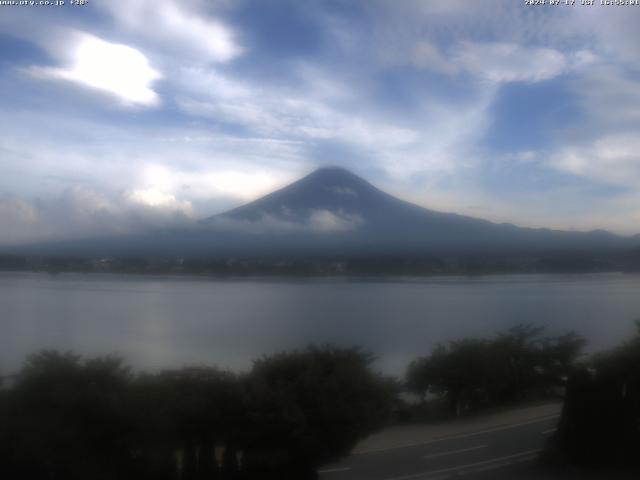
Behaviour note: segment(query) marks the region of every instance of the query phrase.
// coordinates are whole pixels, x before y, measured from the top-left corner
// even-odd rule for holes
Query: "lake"
[[[225,280],[207,278],[101,274],[0,273],[0,373],[16,370],[27,355],[44,348],[69,350],[86,355],[119,354],[135,367],[154,370],[188,364],[212,364],[236,370],[249,369],[252,360],[262,355],[316,343],[360,346],[378,356],[375,366],[385,373],[401,375],[411,359],[429,352],[436,343],[464,336],[490,335],[519,323],[531,322],[546,326],[550,335],[574,329],[588,339],[590,351],[613,346],[634,332],[634,319],[640,319],[640,275],[610,274],[580,275],[508,275],[464,277],[376,278],[273,278]]]

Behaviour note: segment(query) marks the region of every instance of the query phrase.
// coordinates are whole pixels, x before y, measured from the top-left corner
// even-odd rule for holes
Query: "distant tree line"
[[[249,373],[239,375],[208,367],[185,368],[153,374],[135,374],[117,358],[97,358],[85,360],[73,354],[48,351],[31,356],[13,380],[0,389],[0,477],[10,479],[138,479],[314,479],[317,466],[348,454],[355,443],[384,424],[389,417],[395,395],[394,384],[370,370],[371,356],[357,349],[309,347],[305,350],[279,354],[258,359]]]
[[[320,276],[353,275],[375,276],[382,275],[472,275],[514,273],[607,272],[640,269],[640,255],[636,251],[605,255],[582,253],[546,255],[539,254],[445,255],[424,254],[406,255],[378,255],[354,254],[319,256],[290,255],[184,257],[171,255],[155,256],[134,256],[102,257],[57,255],[22,255],[0,254],[0,270],[19,271],[42,271],[51,273],[72,272],[97,273],[105,272],[147,274],[177,274],[227,276]]]
[[[419,358],[409,365],[406,376],[407,385],[410,390],[424,398],[429,394],[443,398],[447,401],[449,413],[457,417],[465,412],[560,393],[585,344],[585,340],[574,332],[554,337],[543,336],[543,327],[526,324],[516,326],[492,338],[468,338],[452,341],[447,344],[439,344],[429,355]]]

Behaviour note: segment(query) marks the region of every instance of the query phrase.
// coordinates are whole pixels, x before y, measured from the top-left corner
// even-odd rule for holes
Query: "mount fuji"
[[[289,185],[252,202],[202,221],[201,225],[216,231],[223,237],[236,237],[236,247],[247,246],[247,238],[258,251],[301,252],[307,249],[316,253],[326,252],[352,254],[400,254],[529,253],[581,249],[609,249],[624,245],[627,240],[605,231],[573,232],[518,227],[512,224],[498,224],[476,218],[426,209],[388,194],[347,170],[339,167],[324,167]]]
[[[624,251],[640,245],[640,237],[623,237],[601,230],[582,232],[518,227],[512,224],[500,224],[476,218],[432,210],[404,201],[384,192],[348,170],[338,167],[324,167],[316,170],[298,181],[249,203],[179,228],[161,229],[141,234],[57,242],[22,247],[16,251],[42,255],[59,254],[96,257],[101,256],[120,257],[133,256],[221,258],[240,257],[316,258],[323,257],[438,257],[471,255],[519,258],[552,255],[600,256]]]

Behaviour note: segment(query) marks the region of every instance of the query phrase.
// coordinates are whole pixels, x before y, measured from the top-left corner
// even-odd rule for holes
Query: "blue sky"
[[[640,233],[640,29],[640,6],[524,6],[520,0],[455,1],[237,0],[202,1],[90,0],[86,6],[0,6],[0,243],[130,232],[143,227],[179,224],[225,210],[273,190],[324,164],[347,167],[385,190],[426,207],[524,225],[576,229],[604,228],[621,233]]]

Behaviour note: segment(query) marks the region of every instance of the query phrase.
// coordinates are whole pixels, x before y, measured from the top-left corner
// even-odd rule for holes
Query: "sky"
[[[526,226],[584,230],[602,228],[623,234],[640,234],[640,6],[582,5],[527,6],[520,0],[437,1],[353,0],[90,0],[84,5],[0,5],[0,244],[134,232],[144,228],[186,224],[252,200],[324,165],[344,166],[394,195],[429,208]]]

